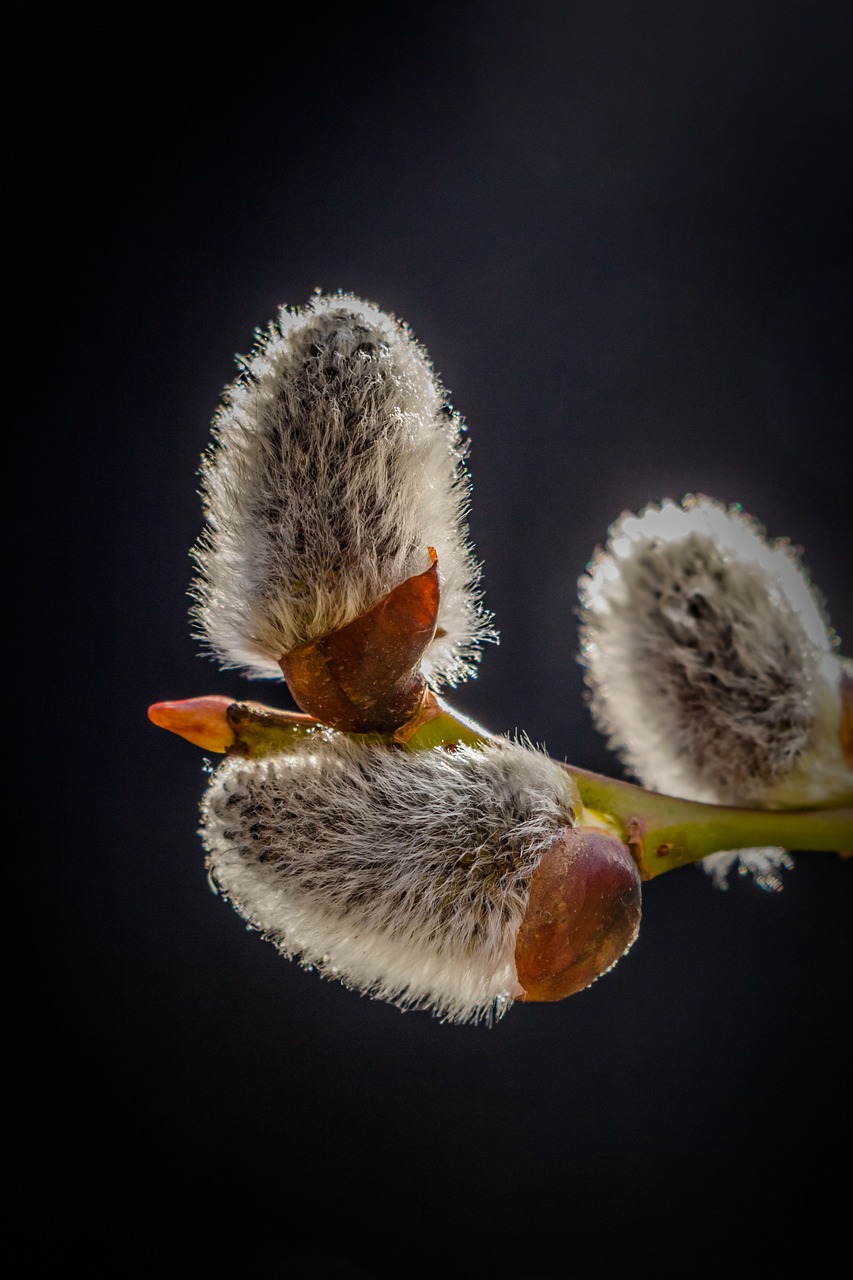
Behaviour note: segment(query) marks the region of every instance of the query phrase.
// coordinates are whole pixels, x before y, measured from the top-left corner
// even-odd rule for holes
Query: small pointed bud
[[[201,473],[207,528],[196,548],[195,619],[200,637],[225,666],[245,666],[253,676],[278,676],[280,660],[361,618],[397,586],[431,568],[427,548],[436,548],[441,583],[436,620],[420,660],[424,675],[433,687],[455,683],[473,672],[481,642],[494,637],[478,591],[479,570],[468,544],[466,523],[470,491],[462,421],[447,407],[445,394],[425,352],[405,325],[355,296],[316,296],[305,309],[281,309],[225,394]]]
[[[301,708],[331,728],[354,733],[392,733],[412,719],[421,708],[428,686],[419,664],[435,632],[440,597],[437,558],[431,547],[431,568],[401,583],[367,612],[335,632],[289,652],[279,663],[293,698]]]
[[[213,695],[177,701],[166,701],[153,704],[148,708],[148,717],[156,725],[180,736],[195,745],[216,753],[226,752],[236,739],[227,714],[233,699],[222,696]]]
[[[258,703],[237,701],[218,694],[177,701],[156,703],[149,707],[148,716],[153,723],[178,735],[207,751],[256,758],[272,753],[293,750],[300,740],[318,730],[318,722],[312,716],[266,707]]]
[[[526,1001],[557,1001],[582,990],[611,969],[633,944],[639,931],[641,915],[641,879],[638,867],[625,844],[600,830],[575,828],[560,832],[542,856],[530,882],[529,899],[516,942],[515,955],[517,975]]]

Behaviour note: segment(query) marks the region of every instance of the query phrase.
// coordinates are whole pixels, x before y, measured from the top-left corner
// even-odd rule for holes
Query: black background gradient
[[[6,854],[24,881],[6,900],[18,937],[25,1088],[8,1101],[27,1138],[14,1166],[31,1261],[118,1275],[138,1261],[152,1274],[373,1278],[484,1276],[500,1280],[717,1275],[746,1268],[826,1275],[834,1244],[849,1244],[851,930],[853,864],[828,854],[801,854],[778,895],[736,878],[726,893],[690,867],[647,885],[640,940],[607,978],[561,1004],[514,1008],[497,1028],[454,1027],[366,999],[283,960],[208,889],[196,827],[204,754],[148,723],[149,703],[217,692],[292,705],[283,687],[219,671],[189,634],[190,547],[202,528],[197,469],[221,390],[279,304],[302,305],[315,289],[353,291],[405,319],[428,350],[470,432],[474,495],[470,527],[501,638],[453,702],[493,730],[523,730],[559,759],[619,773],[585,707],[577,649],[576,580],[621,512],[694,491],[738,504],[802,548],[848,652],[853,648],[849,201],[853,30],[847,2],[464,3],[328,5],[297,19],[287,9],[210,12],[196,24],[153,10],[35,20],[7,58],[22,62],[28,88],[6,130],[19,162],[10,202],[25,212],[22,240],[7,243],[8,273],[24,269],[32,318],[7,349],[10,379],[23,394],[22,469],[10,484],[23,586],[10,597],[17,655],[6,675],[25,703],[6,731],[16,778]]]

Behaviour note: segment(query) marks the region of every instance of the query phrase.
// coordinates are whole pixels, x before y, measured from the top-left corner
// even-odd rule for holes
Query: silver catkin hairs
[[[581,652],[594,720],[631,772],[646,786],[700,801],[768,807],[825,804],[850,789],[850,772],[839,743],[842,662],[821,601],[793,548],[784,540],[769,541],[760,525],[739,510],[698,495],[677,503],[668,500],[617,520],[579,584]],[[764,887],[779,887],[775,869],[790,862],[783,850],[754,850],[712,855],[704,864],[721,884],[734,862],[753,871]]]
[[[226,391],[213,425],[213,441],[202,466],[202,490],[208,526],[193,552],[198,570],[193,614],[198,635],[223,665],[245,667],[253,676],[280,676],[278,658],[347,624],[404,580],[427,569],[430,546],[437,551],[442,598],[435,635],[420,665],[433,687],[455,683],[473,672],[482,640],[495,638],[479,594],[479,569],[466,538],[470,488],[462,420],[446,404],[445,393],[426,354],[405,325],[372,304],[344,293],[314,297],[304,309],[281,309],[242,364],[242,373]]]
[[[231,758],[215,772],[203,801],[201,833],[213,882],[247,920],[287,955],[358,990],[408,1008],[428,1009],[449,1022],[490,1021],[502,1015],[518,992],[513,950],[528,898],[530,878],[555,835],[574,824],[574,792],[565,772],[540,752],[507,740],[475,750],[405,752],[326,731],[312,736],[297,752],[252,760]]]

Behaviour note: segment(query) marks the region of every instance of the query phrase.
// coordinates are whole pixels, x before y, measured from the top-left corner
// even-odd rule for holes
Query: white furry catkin
[[[573,787],[565,772],[540,752],[509,740],[477,749],[410,751],[360,742],[328,730],[315,735],[296,752],[256,760],[228,759],[215,773],[202,803],[202,836],[213,883],[250,923],[286,954],[361,991],[407,1008],[426,1008],[449,1022],[490,1021],[502,1015],[518,991],[513,949],[527,902],[530,877],[556,833],[574,824]]]
[[[679,505],[669,501],[647,507],[639,516],[625,514],[610,529],[606,547],[598,550],[579,586],[581,609],[581,652],[595,721],[627,766],[645,786],[704,802],[765,807],[804,806],[829,802],[850,787],[850,771],[841,751],[841,663],[821,602],[788,542],[768,541],[755,521],[708,498],[689,496]],[[763,887],[778,887],[777,867],[791,864],[783,850],[742,850],[739,855],[720,852],[703,861],[720,884],[733,864],[752,871]]]
[[[224,666],[244,666],[253,676],[280,677],[279,657],[349,623],[401,582],[429,567],[428,547],[437,550],[441,598],[436,634],[420,665],[432,687],[456,682],[472,672],[481,640],[494,638],[478,594],[479,569],[466,542],[469,493],[461,419],[447,407],[443,390],[424,351],[404,324],[352,295],[315,296],[303,310],[281,308],[228,390],[213,424],[213,442],[201,468],[207,527],[194,552],[199,574],[194,586],[197,632]]]

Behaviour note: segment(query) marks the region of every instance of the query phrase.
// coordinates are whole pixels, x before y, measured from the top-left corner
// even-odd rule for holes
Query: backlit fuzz
[[[481,640],[494,637],[478,593],[479,570],[465,538],[470,485],[464,463],[466,449],[460,417],[448,408],[444,392],[426,354],[402,322],[350,294],[315,296],[303,310],[282,308],[242,364],[242,374],[225,392],[202,473],[207,528],[196,549],[195,619],[199,635],[224,666],[244,666],[254,676],[281,678],[278,661],[284,654],[350,623],[404,580],[428,568],[430,547],[437,551],[441,596],[435,635],[420,664],[431,687],[454,683],[472,673]]]
[[[295,754],[277,754],[258,760],[228,759],[218,768],[203,801],[201,830],[213,882],[251,924],[290,956],[361,991],[405,1007],[424,1008],[451,1022],[494,1020],[519,993],[513,952],[528,898],[530,877],[556,834],[574,824],[574,790],[566,773],[543,753],[507,740],[483,748],[408,752],[323,731],[310,737]]]
[[[740,511],[707,498],[690,496],[679,505],[669,501],[647,507],[639,516],[625,514],[611,527],[605,548],[598,550],[580,584],[581,648],[594,719],[620,757],[645,786],[698,801],[771,807],[823,805],[850,790],[850,773],[840,743],[842,665],[821,602],[789,542],[768,540],[760,526]],[[777,868],[791,863],[782,849],[748,849],[711,855],[703,864],[721,885],[732,864],[751,870],[762,887],[779,887]]]

